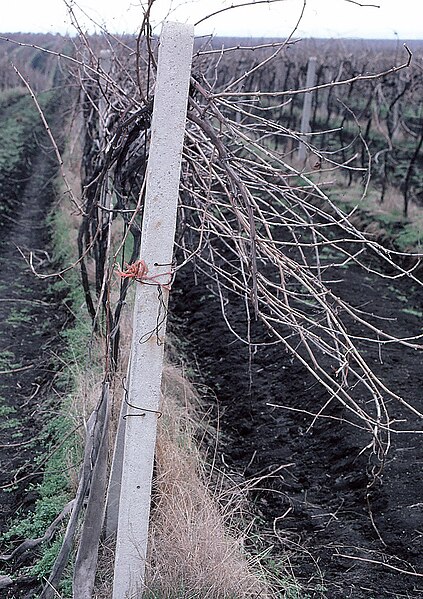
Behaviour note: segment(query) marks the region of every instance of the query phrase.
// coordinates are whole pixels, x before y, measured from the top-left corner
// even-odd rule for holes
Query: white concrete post
[[[141,596],[143,589],[151,495],[151,486],[160,395],[168,290],[151,281],[137,284],[134,312],[133,335],[128,394],[128,404],[118,525],[113,594],[113,599],[125,599]],[[169,271],[172,260],[182,152],[185,127],[194,34],[193,26],[167,22],[161,33],[147,174],[146,193],[140,257],[149,267],[148,276],[163,283],[168,282],[169,276],[159,276]]]
[[[312,92],[308,92],[304,94],[304,100],[301,123],[301,134],[306,134],[310,132],[310,123],[312,100]],[[315,86],[316,74],[316,66],[317,60],[314,56],[309,58],[307,71],[306,84],[306,88],[310,88]],[[304,143],[300,142],[298,150],[298,159],[301,164],[306,160],[306,146]]]

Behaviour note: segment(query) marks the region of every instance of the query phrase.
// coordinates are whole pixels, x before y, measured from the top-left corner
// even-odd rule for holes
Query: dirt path
[[[322,418],[309,430],[311,418],[295,409],[316,413],[328,398],[308,372],[278,345],[259,348],[252,358],[252,389],[249,385],[248,353],[245,347],[231,336],[220,317],[220,303],[210,291],[210,282],[200,278],[196,286],[191,272],[180,272],[172,296],[171,312],[180,337],[184,339],[190,359],[197,361],[203,381],[215,391],[220,414],[222,437],[219,449],[222,465],[249,478],[272,473],[280,466],[285,466],[267,481],[270,491],[257,493],[254,498],[256,514],[267,524],[269,543],[276,543],[277,552],[287,552],[295,574],[307,589],[306,598],[326,597],[330,599],[417,599],[423,597],[423,446],[420,435],[402,434],[395,436],[382,478],[370,489],[369,505],[366,500],[367,485],[371,479],[367,454],[360,453],[369,440],[364,432],[341,421]],[[365,311],[393,319],[388,323],[392,332],[405,335],[422,329],[423,295],[406,281],[390,282],[365,273],[353,266],[344,271],[344,280],[336,285],[336,292],[357,306],[365,306]],[[421,354],[398,346],[390,346],[379,355],[375,347],[364,347],[367,359],[378,371],[387,385],[396,389],[421,410],[423,406],[423,372]],[[228,307],[233,318],[243,319],[242,306],[232,299]],[[334,402],[325,414],[343,419],[343,409]],[[392,413],[399,421],[406,416],[402,408],[391,404]],[[421,428],[421,422],[407,414],[408,426]],[[269,407],[269,403],[284,405],[286,409]],[[420,577],[402,572],[420,572]]]
[[[53,182],[57,172],[57,163],[47,139],[37,130],[38,145],[32,156],[26,157],[32,164],[19,202],[15,207],[12,218],[5,219],[0,228],[0,436],[0,526],[1,533],[8,529],[12,517],[20,513],[25,516],[32,507],[37,495],[31,488],[41,478],[37,459],[46,449],[44,445],[48,440],[40,441],[40,433],[53,407],[55,377],[60,366],[57,354],[59,335],[67,316],[57,297],[49,290],[49,282],[35,277],[22,257],[20,250],[27,255],[33,251],[35,268],[42,273],[52,269],[49,251],[49,230],[45,220],[55,196]]]

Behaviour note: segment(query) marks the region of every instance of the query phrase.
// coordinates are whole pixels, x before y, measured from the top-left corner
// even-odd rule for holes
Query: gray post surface
[[[310,132],[310,123],[312,100],[312,92],[308,92],[304,94],[304,100],[301,123],[301,134],[306,134]],[[306,82],[306,88],[310,88],[315,86],[316,72],[316,64],[317,60],[316,57],[310,57],[308,63]],[[305,161],[306,157],[306,146],[304,143],[300,142],[298,150],[298,159],[301,163]]]
[[[151,487],[161,383],[168,290],[159,284],[137,283],[133,327],[125,438],[114,578],[113,599],[127,599],[131,597],[140,597],[143,590],[151,495]],[[146,194],[140,257],[149,268],[148,276],[163,283],[169,282],[169,276],[159,276],[169,271],[172,260],[181,163],[190,77],[194,33],[193,26],[167,22],[163,27],[161,34],[151,133],[151,141],[147,171]]]

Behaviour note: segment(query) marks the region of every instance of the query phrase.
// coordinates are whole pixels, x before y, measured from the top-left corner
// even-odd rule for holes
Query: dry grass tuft
[[[193,407],[197,401],[194,390],[175,367],[167,366],[164,373],[163,390],[163,414],[160,423],[156,455],[156,475],[149,556],[146,582],[150,597],[201,598],[225,598],[270,597],[269,591],[257,568],[246,556],[243,550],[243,533],[234,529],[231,511],[226,503],[224,513],[211,489],[204,471],[203,461],[194,441],[198,421]],[[237,492],[234,505],[239,508],[239,498]],[[233,526],[228,530],[228,518]]]
[[[260,568],[259,560],[247,557],[244,547],[244,540],[248,533],[242,527],[242,506],[246,504],[245,492],[237,484],[232,492],[222,480],[212,483],[205,470],[204,461],[195,439],[204,427],[201,423],[202,411],[197,408],[199,400],[193,387],[176,367],[168,365],[164,368],[163,385],[162,416],[159,420],[153,500],[150,527],[149,553],[147,563],[145,599],[239,599],[256,598],[267,599],[276,596],[268,586]],[[113,581],[114,541],[110,539],[101,547],[95,599],[110,599]]]

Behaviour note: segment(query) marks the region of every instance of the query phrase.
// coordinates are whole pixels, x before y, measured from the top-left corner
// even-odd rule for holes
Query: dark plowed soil
[[[189,357],[196,360],[205,383],[214,390],[219,408],[222,437],[219,449],[222,465],[249,478],[276,473],[263,483],[269,490],[256,493],[254,497],[256,511],[273,533],[268,536],[278,552],[288,551],[294,573],[304,586],[306,598],[355,599],[423,598],[423,447],[421,435],[406,433],[395,435],[382,476],[371,486],[368,452],[361,452],[370,441],[367,433],[342,421],[345,411],[333,401],[311,428],[312,417],[325,403],[327,395],[307,371],[278,345],[258,348],[252,356],[250,385],[249,354],[246,347],[231,335],[220,316],[220,303],[213,294],[211,284],[198,273],[195,285],[192,272],[186,271],[178,275],[171,302],[171,312],[180,337],[185,340]],[[423,294],[408,280],[392,282],[376,277],[352,266],[343,272],[343,281],[335,285],[337,293],[368,312],[393,319],[384,322],[391,332],[404,336],[422,333]],[[376,347],[363,347],[368,361],[380,374],[387,386],[396,390],[419,409],[423,410],[423,369],[421,352],[391,344],[379,354]],[[397,426],[403,430],[422,429],[422,422],[393,401],[388,406],[396,420],[408,419]],[[228,307],[233,320],[241,322],[244,318],[241,304],[232,297]]]
[[[55,196],[53,184],[57,171],[57,161],[47,138],[37,127],[38,144],[33,154],[26,158],[31,165],[21,197],[8,217],[0,225],[0,451],[0,532],[6,532],[13,518],[20,514],[25,515],[32,509],[37,493],[31,490],[40,479],[42,468],[38,459],[45,451],[40,434],[54,405],[52,401],[54,382],[60,363],[58,356],[59,334],[67,317],[66,311],[60,305],[58,297],[49,291],[49,280],[36,278],[21,254],[28,256],[32,251],[34,268],[41,274],[52,270],[49,246],[49,231],[46,219]],[[20,591],[14,587],[1,591],[0,596],[21,597]],[[13,575],[13,564],[1,564],[3,572]]]

